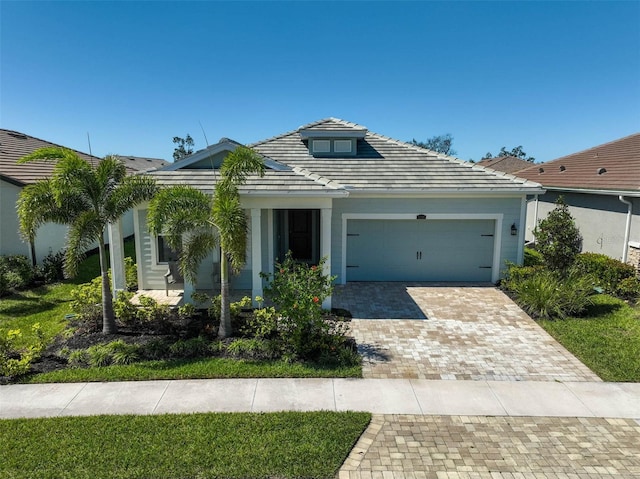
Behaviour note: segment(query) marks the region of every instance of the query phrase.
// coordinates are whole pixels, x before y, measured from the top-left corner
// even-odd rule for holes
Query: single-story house
[[[0,128],[0,255],[24,255],[39,263],[50,251],[54,253],[64,248],[67,229],[64,225],[50,223],[42,226],[38,231],[36,239],[32,247],[20,237],[16,205],[20,192],[25,186],[50,176],[54,167],[53,163],[41,161],[19,164],[17,160],[40,148],[61,146],[20,132]],[[162,160],[129,156],[120,156],[131,173],[164,166],[170,163]],[[133,222],[131,212],[123,220],[123,235],[128,236],[133,234]],[[82,158],[93,164],[99,162],[101,158],[73,150]]]
[[[290,250],[296,260],[315,263],[326,256],[325,271],[336,276],[337,285],[352,281],[433,281],[494,282],[499,279],[506,261],[522,262],[527,195],[544,193],[539,184],[494,171],[372,132],[360,125],[330,117],[304,126],[295,130],[249,145],[265,158],[266,172],[264,177],[251,176],[239,192],[250,221],[247,262],[240,274],[232,280],[232,288],[251,290],[253,297],[262,294],[264,284],[259,272],[273,272],[274,263]],[[196,152],[179,162],[149,173],[163,186],[188,184],[211,195],[225,156],[239,144],[224,138],[218,143]],[[147,227],[147,203],[134,209],[134,219],[140,290],[165,290],[164,276],[172,256],[161,237],[151,237]],[[218,278],[219,256],[214,254],[203,262],[195,285],[185,284],[184,295],[187,302],[194,289],[213,289]],[[115,269],[121,260],[114,255]]]
[[[640,267],[640,132],[632,135],[544,163],[534,165],[513,174],[542,184],[547,193],[535,197],[528,205],[526,240],[535,240],[532,232],[539,220],[544,218],[551,211],[558,196],[562,195],[583,237],[583,251],[601,253]]]

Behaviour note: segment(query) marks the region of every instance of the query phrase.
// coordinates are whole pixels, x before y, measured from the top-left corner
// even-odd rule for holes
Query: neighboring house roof
[[[632,135],[544,163],[535,165],[517,172],[518,176],[541,183],[545,188],[573,190],[595,190],[613,192],[640,193],[640,132]]]
[[[54,166],[52,162],[36,161],[27,163],[19,164],[18,160],[27,155],[40,148],[47,147],[60,147],[62,146],[18,132],[4,129],[0,129],[0,172],[3,176],[11,178],[22,185],[26,185],[51,176]],[[74,150],[82,159],[88,160],[91,164],[95,164],[101,160],[94,156]]]
[[[490,168],[494,170],[513,174],[517,176],[517,172],[526,168],[530,167],[532,163],[522,159],[512,156],[504,156],[502,157],[484,158],[476,164],[481,165],[479,166]]]
[[[171,163],[167,161],[162,159],[133,156],[116,155],[119,159],[123,161],[128,169],[132,169],[138,171],[145,171],[147,170],[161,168],[171,164]]]

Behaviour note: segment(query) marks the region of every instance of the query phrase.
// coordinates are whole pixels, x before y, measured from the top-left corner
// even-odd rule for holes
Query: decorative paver
[[[621,478],[628,479],[640,477],[640,422],[628,419],[449,416],[375,415],[369,427],[357,443],[339,472],[339,479],[394,479],[398,478],[447,479],[584,479]]]
[[[349,283],[336,288],[333,298],[333,306],[350,310],[354,317],[351,323],[351,333],[356,340],[363,359],[363,377],[368,378],[405,378],[466,380],[601,381],[598,377],[542,329],[508,297],[495,287],[482,285],[445,285],[406,283]]]

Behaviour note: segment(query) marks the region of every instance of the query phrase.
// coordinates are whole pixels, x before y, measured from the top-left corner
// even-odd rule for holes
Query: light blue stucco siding
[[[513,196],[511,197],[462,197],[440,198],[358,198],[334,199],[332,217],[332,274],[337,276],[336,283],[344,282],[343,263],[347,251],[342,251],[347,243],[345,234],[343,230],[344,218],[360,217],[362,215],[373,215],[380,218],[400,218],[404,215],[426,214],[428,222],[430,214],[443,220],[450,216],[454,218],[470,218],[479,219],[485,217],[501,225],[500,237],[493,240],[499,242],[498,260],[493,263],[499,265],[500,275],[505,266],[505,261],[519,262],[524,238],[522,215],[526,210],[523,196]],[[517,235],[511,236],[511,227],[515,224],[518,231]],[[473,239],[469,239],[469,248],[474,248]]]

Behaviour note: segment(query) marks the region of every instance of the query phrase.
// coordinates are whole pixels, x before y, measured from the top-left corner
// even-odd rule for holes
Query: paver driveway
[[[601,381],[598,377],[565,349],[541,328],[508,297],[492,285],[464,285],[390,282],[356,283],[337,286],[333,298],[333,306],[349,310],[353,315],[351,331],[364,358],[362,375],[366,378],[408,378],[431,379]]]

